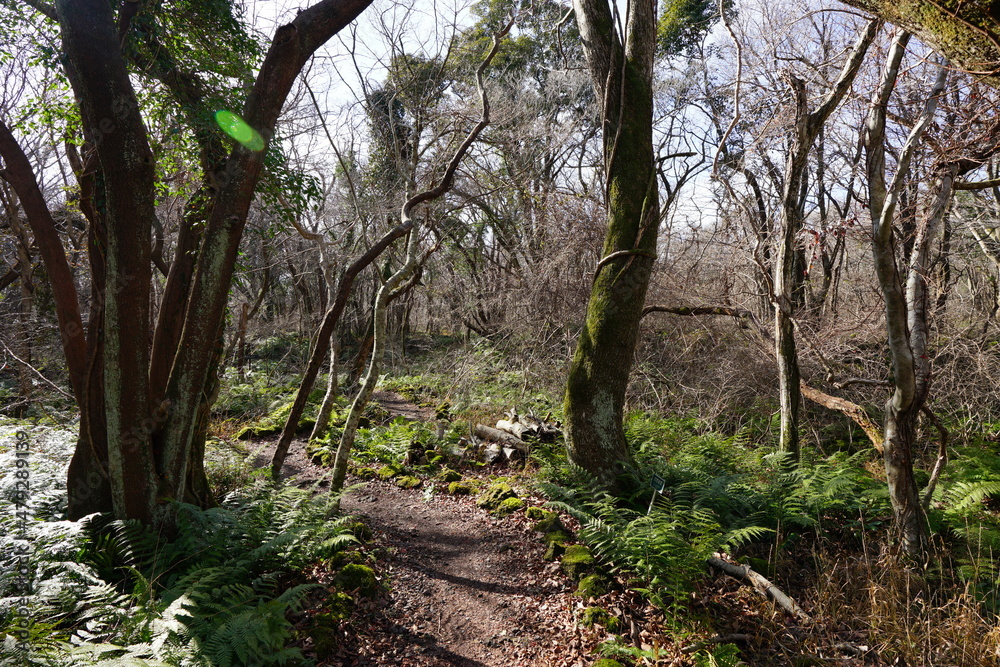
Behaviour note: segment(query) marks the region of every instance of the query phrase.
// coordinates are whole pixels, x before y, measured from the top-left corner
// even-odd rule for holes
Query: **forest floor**
[[[585,606],[583,599],[573,596],[574,584],[560,573],[558,564],[543,561],[544,544],[522,512],[500,519],[477,507],[472,498],[398,488],[390,482],[369,481],[351,488],[341,501],[342,510],[362,519],[374,534],[365,551],[376,554],[375,569],[387,592],[351,618],[335,656],[316,655],[317,665],[353,667],[365,665],[487,667],[565,667],[589,664],[599,632],[579,628],[573,614]],[[324,486],[329,470],[309,462],[301,442],[295,442],[289,452],[282,474],[298,486]],[[379,391],[373,398],[392,414],[415,419],[433,419],[433,411],[413,405],[397,394]],[[274,443],[257,455],[269,459]]]

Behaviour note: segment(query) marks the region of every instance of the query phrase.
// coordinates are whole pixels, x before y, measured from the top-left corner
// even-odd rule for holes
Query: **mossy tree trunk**
[[[655,256],[660,211],[652,139],[652,69],[656,38],[656,0],[640,0],[630,3],[623,37],[618,31],[607,0],[574,0],[573,4],[596,97],[603,102],[601,109],[608,226],[601,260],[596,269],[584,323],[569,372],[564,402],[567,450],[570,460],[613,487],[619,464],[630,458],[622,424],[626,390],[640,327],[640,319]]]
[[[1000,15],[995,2],[962,2],[958,0],[841,0],[846,4],[867,11],[916,35],[922,41],[946,56],[959,68],[984,77],[986,81],[995,87],[1000,84]]]

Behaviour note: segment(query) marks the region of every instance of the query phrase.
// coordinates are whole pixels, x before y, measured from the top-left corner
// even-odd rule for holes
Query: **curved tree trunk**
[[[79,102],[85,137],[92,148],[85,168],[75,151],[67,151],[81,182],[80,207],[91,223],[92,294],[86,338],[77,295],[62,244],[30,166],[8,129],[0,122],[0,148],[11,183],[21,199],[52,286],[71,383],[81,414],[80,435],[68,475],[70,517],[113,509],[117,517],[169,528],[173,521],[169,498],[209,503],[203,470],[203,446],[218,361],[217,345],[242,232],[264,160],[264,152],[237,146],[227,158],[210,150],[211,134],[217,143],[221,135],[204,122],[203,90],[196,74],[179,71],[164,48],[157,61],[141,67],[144,73],[161,79],[179,103],[197,119],[190,123],[203,149],[202,166],[208,186],[190,201],[188,214],[203,223],[182,230],[152,342],[148,339],[151,328],[152,229],[156,228],[154,159],[122,48],[122,39],[153,39],[152,34],[130,34],[127,15],[118,27],[112,6],[99,0],[57,0],[55,9],[32,5],[60,26],[67,74]],[[269,141],[282,106],[296,77],[315,51],[370,4],[370,0],[319,0],[277,31],[242,111],[243,119]]]

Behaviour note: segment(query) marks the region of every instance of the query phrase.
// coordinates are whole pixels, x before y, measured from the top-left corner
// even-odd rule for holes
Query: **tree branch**
[[[930,420],[939,432],[940,436],[938,457],[933,468],[927,485],[921,499],[921,503],[925,512],[929,509],[930,502],[941,474],[948,461],[948,455],[949,431],[937,417],[926,405],[922,405],[921,410]]]

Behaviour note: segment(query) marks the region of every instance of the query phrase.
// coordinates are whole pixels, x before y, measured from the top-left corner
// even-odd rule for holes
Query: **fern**
[[[349,518],[334,514],[334,498],[314,496],[299,489],[278,489],[262,484],[228,496],[220,507],[204,511],[189,505],[178,504],[178,537],[170,543],[135,522],[113,521],[97,515],[82,523],[47,522],[30,555],[37,585],[32,601],[34,619],[31,664],[72,665],[252,665],[285,664],[302,658],[296,649],[285,648],[293,632],[286,615],[299,609],[312,584],[282,586],[285,576],[311,562],[331,556],[357,540],[349,532]],[[0,633],[9,620],[0,608]]]

